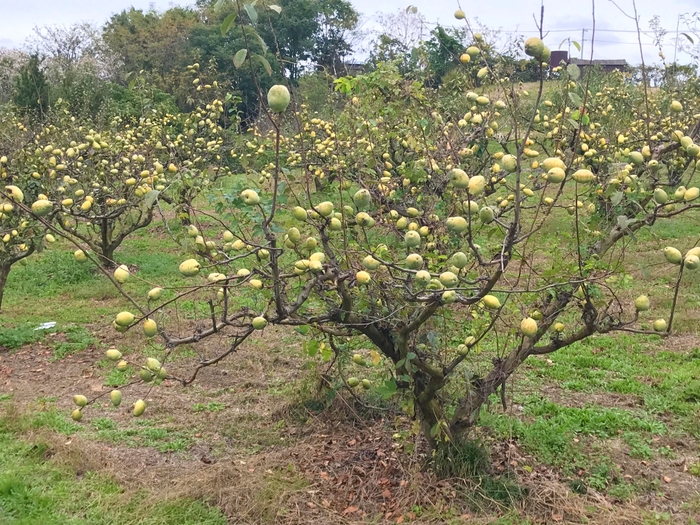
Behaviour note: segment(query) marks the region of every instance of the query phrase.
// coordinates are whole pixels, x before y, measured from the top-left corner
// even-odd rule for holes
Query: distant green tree
[[[428,65],[429,77],[428,83],[433,86],[440,85],[444,76],[460,63],[459,58],[464,51],[465,47],[466,35],[464,30],[460,29],[446,28],[438,25],[431,33],[431,37],[421,45],[422,49],[426,56],[426,61]]]
[[[34,111],[41,115],[45,114],[49,106],[49,88],[45,73],[41,70],[41,60],[37,54],[33,54],[29,58],[20,68],[19,73],[15,81],[15,90],[13,98],[14,103],[20,108],[27,110]]]
[[[343,61],[352,51],[352,47],[349,41],[350,32],[356,28],[359,20],[359,14],[354,8],[351,3],[345,0],[319,0],[319,29],[315,36],[314,59],[318,66],[325,68],[327,72],[336,76],[344,74]]]
[[[418,54],[416,48],[410,48],[401,41],[386,34],[381,34],[373,43],[373,44],[367,64],[368,69],[373,70],[377,68],[380,63],[392,62],[396,64],[400,73],[405,76],[414,76],[421,71],[418,61]]]

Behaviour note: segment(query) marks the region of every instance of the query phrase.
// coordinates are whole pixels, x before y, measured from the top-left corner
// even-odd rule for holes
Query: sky
[[[101,25],[113,14],[131,6],[142,9],[154,8],[161,11],[175,5],[189,5],[195,1],[180,0],[175,2],[166,0],[104,0],[93,2],[82,0],[0,0],[0,47],[20,48],[35,26],[54,25],[68,25],[78,22],[90,22]],[[592,0],[544,0],[546,37],[544,42],[552,49],[571,49],[572,56],[580,56],[579,52],[568,40],[576,41],[583,44],[585,58],[589,58],[592,23]],[[629,63],[639,64],[640,56],[634,20],[621,13],[611,0],[595,0],[597,34],[594,46],[595,58],[606,59],[625,58]],[[470,19],[477,18],[479,22],[492,29],[500,29],[503,35],[518,34],[533,36],[537,30],[532,14],[539,16],[541,0],[460,0],[462,8]],[[659,62],[658,51],[649,32],[649,19],[658,14],[661,18],[661,26],[670,33],[666,36],[664,50],[667,60],[672,60],[674,55],[674,38],[679,14],[698,11],[700,0],[636,0],[642,30],[646,32],[642,37],[645,62],[652,63]],[[457,7],[456,0],[411,0],[431,24],[455,25],[457,21],[451,16]],[[364,28],[369,29],[378,28],[376,17],[377,12],[393,12],[411,5],[407,0],[350,0],[364,16]],[[617,4],[629,14],[633,13],[632,0],[616,0]],[[687,57],[679,53],[678,60],[687,63]],[[582,38],[582,29],[588,29]]]

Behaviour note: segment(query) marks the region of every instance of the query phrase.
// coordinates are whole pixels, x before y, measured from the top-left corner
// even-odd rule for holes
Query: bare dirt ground
[[[300,341],[280,330],[272,337],[251,341],[220,365],[204,369],[193,387],[183,388],[172,380],[150,391],[142,386],[135,394],[125,390],[125,406],[116,410],[103,403],[85,412],[82,432],[68,436],[40,429],[34,432],[50,442],[53,460],[70,465],[80,475],[87,470],[105,471],[131,490],[147,488],[163,499],[181,496],[200,498],[220,507],[235,524],[488,523],[507,511],[487,502],[469,506],[465,496],[474,491],[474,481],[439,480],[426,467],[430,458],[424,444],[417,439],[410,453],[391,435],[412,425],[410,418],[394,412],[367,414],[349,397],[340,396],[322,413],[304,405],[302,392],[316,389],[321,381],[306,369],[300,352],[289,351]],[[586,495],[575,494],[557,471],[539,464],[521,449],[515,440],[492,443],[492,470],[497,475],[512,476],[529,492],[526,498],[514,503],[515,513],[535,523],[643,524],[642,512],[672,512],[686,523],[693,515],[683,506],[700,492],[698,478],[687,473],[688,464],[697,453],[697,444],[693,440],[669,437],[679,455],[674,460],[659,458],[649,461],[632,460],[620,447],[613,459],[626,477],[668,481],[661,489],[625,504],[589,490]],[[100,341],[83,352],[52,362],[49,340],[26,347],[14,353],[0,352],[0,393],[13,395],[9,410],[42,409],[37,399],[55,400],[56,409],[67,415],[72,409],[71,396],[79,392],[90,397],[109,389],[104,386],[104,370],[94,367],[113,337],[111,330],[92,326]],[[136,429],[145,421],[176,434],[190,443],[184,452],[161,452],[150,446],[138,446],[139,434],[131,445],[99,438],[99,423],[108,416],[121,428]],[[547,386],[546,396],[572,406],[591,402],[622,407],[638,404],[634,396],[578,396]],[[143,420],[135,420],[129,412],[132,401],[146,393],[149,406]],[[179,375],[192,368],[195,357],[180,357],[167,366],[170,373]],[[216,408],[194,410],[195,406]]]

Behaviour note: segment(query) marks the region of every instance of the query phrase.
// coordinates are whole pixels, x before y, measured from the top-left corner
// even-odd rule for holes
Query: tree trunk
[[[4,290],[10,270],[11,270],[11,265],[7,264],[8,265],[0,265],[0,313],[2,310],[2,303],[4,294]]]
[[[102,246],[102,253],[97,254],[103,266],[108,269],[116,268],[117,264],[114,260],[114,252],[116,248],[115,246]]]

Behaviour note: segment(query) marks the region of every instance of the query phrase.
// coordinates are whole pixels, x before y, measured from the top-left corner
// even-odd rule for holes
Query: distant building
[[[344,66],[348,76],[354,76],[359,75],[364,73],[366,65],[362,63],[345,63]]]
[[[625,71],[629,65],[625,59],[614,59],[604,60],[606,59],[598,60],[597,59],[591,60],[584,60],[572,58],[568,63],[574,64],[585,70],[585,68],[590,66],[599,67],[605,72],[620,71]]]
[[[552,51],[550,63],[550,67],[554,67],[559,66],[562,62],[567,65],[570,64],[574,64],[583,70],[588,67],[600,67],[604,72],[608,73],[614,71],[624,71],[628,69],[629,65],[625,59],[603,59],[585,60],[574,58],[569,58],[567,51],[561,51]]]

